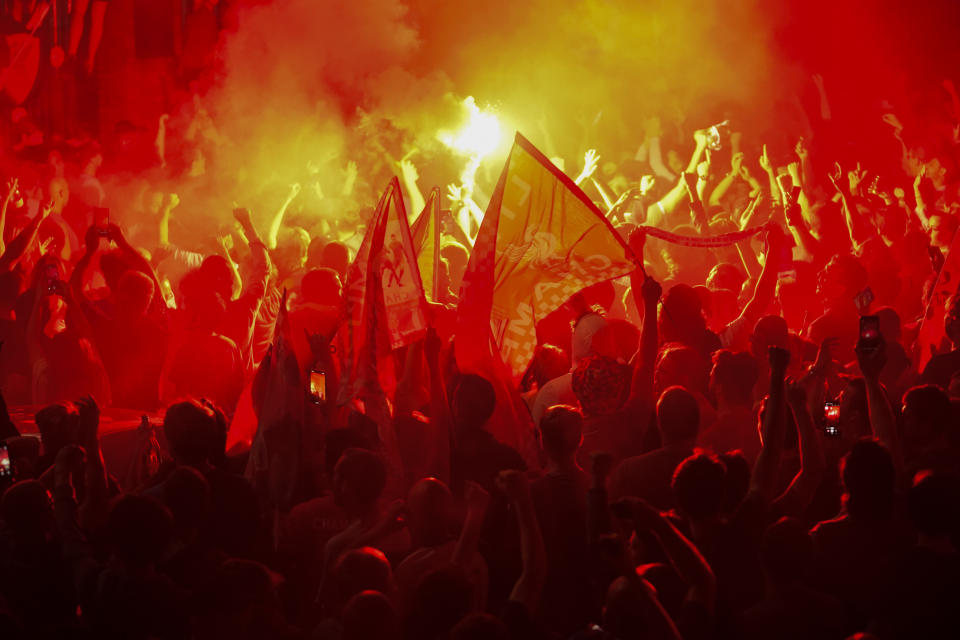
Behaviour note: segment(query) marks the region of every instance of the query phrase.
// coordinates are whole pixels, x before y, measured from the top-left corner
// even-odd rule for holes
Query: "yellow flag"
[[[457,348],[457,362],[466,365],[482,357],[482,341],[459,340],[460,335],[479,335],[478,318],[489,318],[502,359],[516,379],[521,376],[532,358],[536,344],[536,323],[585,287],[630,273],[634,268],[634,262],[623,242],[602,213],[579,188],[524,137],[518,134],[481,225],[461,291]]]

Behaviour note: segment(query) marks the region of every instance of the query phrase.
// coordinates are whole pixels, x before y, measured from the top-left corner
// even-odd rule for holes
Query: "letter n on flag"
[[[530,362],[536,346],[536,323],[585,287],[629,273],[636,267],[624,243],[601,212],[577,186],[525,138],[518,133],[482,222],[461,288],[455,358],[461,370],[469,370],[490,357],[489,349],[482,338],[489,324],[503,361],[515,381],[520,378]]]
[[[391,397],[396,386],[392,358],[392,350],[409,344],[424,337],[427,327],[427,307],[414,248],[398,181],[394,176],[382,196],[354,261],[351,265],[346,278],[343,319],[338,335],[344,372],[339,401],[343,403],[360,395],[362,390],[376,384]]]

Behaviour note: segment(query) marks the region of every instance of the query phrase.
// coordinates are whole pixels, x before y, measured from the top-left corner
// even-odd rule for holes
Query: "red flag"
[[[343,368],[343,380],[339,400],[341,404],[356,396],[363,387],[369,387],[375,380],[371,375],[376,374],[376,382],[391,397],[396,384],[391,351],[424,337],[427,327],[427,307],[413,243],[397,179],[393,178],[381,198],[356,257],[348,271],[345,288],[343,320],[338,334]]]
[[[460,371],[478,373],[493,382],[498,395],[497,412],[489,426],[497,439],[517,449],[534,466],[536,458],[531,417],[514,384],[529,363],[536,345],[535,322],[561,305],[567,298],[586,286],[631,272],[635,265],[626,256],[624,245],[602,214],[579,188],[519,133],[484,216],[461,287],[454,355]]]
[[[300,471],[301,440],[304,414],[305,387],[292,343],[286,306],[287,296],[285,290],[275,324],[273,343],[257,372],[253,387],[260,401],[257,430],[252,443],[245,475],[250,481],[264,505],[275,509],[284,510],[292,506]]]
[[[536,322],[560,306],[571,296],[585,287],[630,273],[635,267],[623,242],[602,213],[576,185],[521,135],[517,134],[515,142],[483,219],[463,281],[458,312],[456,358],[460,368],[470,368],[491,356],[489,345],[478,337],[485,335],[491,326],[500,356],[515,380],[519,379],[529,363],[536,346]]]
[[[441,196],[439,187],[434,187],[422,211],[415,221],[411,229],[414,247],[417,253],[417,259],[420,273],[426,295],[432,301],[439,302],[440,248],[441,233],[440,229],[441,211]]]

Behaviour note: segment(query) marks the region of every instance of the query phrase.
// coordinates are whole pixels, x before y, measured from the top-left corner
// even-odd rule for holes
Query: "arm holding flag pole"
[[[411,208],[411,212],[422,211],[427,203],[421,192],[417,183],[419,176],[416,167],[410,159],[413,154],[417,152],[417,148],[413,148],[398,163],[406,190],[410,198]]]
[[[630,274],[631,286],[635,305],[644,311],[638,352],[635,358],[629,401],[648,404],[652,408],[654,400],[653,393],[654,372],[659,346],[657,319],[658,307],[662,292],[661,285],[643,271],[643,255],[646,234],[644,228],[638,228],[632,232],[628,240],[629,248],[636,260],[637,268]]]

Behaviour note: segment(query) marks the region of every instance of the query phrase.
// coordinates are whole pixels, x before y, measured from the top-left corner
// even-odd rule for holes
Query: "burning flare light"
[[[476,104],[473,96],[469,96],[462,102],[468,114],[467,124],[458,132],[440,132],[438,139],[449,147],[478,161],[495,150],[500,142],[501,133],[500,124],[497,117],[493,113],[481,110]]]

